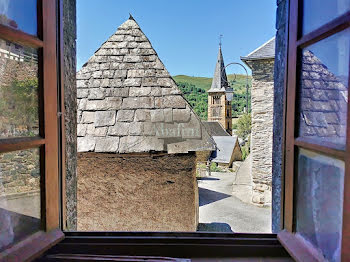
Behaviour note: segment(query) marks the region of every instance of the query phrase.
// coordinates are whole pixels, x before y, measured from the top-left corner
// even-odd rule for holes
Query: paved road
[[[211,231],[230,231],[229,225],[233,232],[246,233],[271,233],[271,208],[265,207],[259,207],[243,202],[232,195],[232,187],[235,176],[233,173],[225,173],[213,172],[211,176],[209,177],[198,180],[199,192],[199,223],[210,223],[205,227],[199,227],[199,229],[206,230],[211,227]]]

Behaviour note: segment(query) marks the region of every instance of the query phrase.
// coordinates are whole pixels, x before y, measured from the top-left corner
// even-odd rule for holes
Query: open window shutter
[[[59,1],[53,0],[30,0],[23,2],[10,1],[7,7],[8,13],[1,14],[0,29],[0,49],[2,53],[0,57],[0,108],[0,154],[0,215],[4,222],[0,229],[2,237],[0,244],[0,259],[22,261],[33,258],[40,254],[63,238],[63,234],[60,229],[59,210],[59,184],[58,105],[57,46],[57,15]]]
[[[284,194],[284,230],[278,234],[280,241],[297,261],[350,261],[350,180],[350,124],[348,94],[349,81],[350,19],[350,2],[346,0],[323,1],[309,0],[298,1],[289,0],[289,26],[287,95],[285,147]]]

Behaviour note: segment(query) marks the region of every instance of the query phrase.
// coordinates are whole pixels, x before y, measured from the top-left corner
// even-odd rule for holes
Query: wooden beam
[[[38,38],[34,36],[15,29],[13,29],[4,25],[0,24],[0,34],[1,38],[9,41],[23,45],[32,47],[34,48],[38,48],[43,47],[43,41]]]
[[[64,236],[63,232],[57,229],[50,232],[39,231],[31,236],[0,253],[0,261],[14,262],[21,261],[27,261],[32,260],[38,257],[42,254],[47,250],[62,240]]]

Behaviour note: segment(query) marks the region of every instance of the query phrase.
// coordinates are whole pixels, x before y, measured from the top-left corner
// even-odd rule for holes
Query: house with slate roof
[[[171,77],[147,38],[131,15],[118,29],[95,53],[77,74],[78,120],[77,132],[78,156],[78,230],[104,231],[196,231],[198,220],[198,191],[195,174],[196,157],[194,152],[215,150],[215,143]]]
[[[236,161],[241,161],[242,159],[242,153],[238,140],[238,136],[233,135],[235,136],[213,136],[213,138],[217,146],[216,150],[212,152],[211,157],[211,161],[219,166],[226,167],[232,167],[233,162]]]
[[[274,89],[274,68],[275,46],[275,37],[274,37],[241,59],[252,71],[251,104],[251,116],[252,120],[251,139],[251,145],[250,145],[252,164],[251,172],[253,187],[252,203],[262,205],[271,205],[272,171],[272,152],[273,130],[273,111]]]
[[[205,128],[211,137],[216,136],[230,136],[230,134],[226,132],[226,131],[220,122],[214,121],[202,121],[202,123]],[[208,175],[210,162],[208,162],[213,151],[197,151],[196,154],[197,158],[197,162],[201,164],[206,164],[207,166],[205,170],[204,169],[200,167],[204,165],[198,165],[197,168],[201,173],[205,171],[207,176]]]

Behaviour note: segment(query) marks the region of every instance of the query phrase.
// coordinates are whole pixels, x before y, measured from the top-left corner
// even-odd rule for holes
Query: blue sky
[[[0,14],[6,15],[9,19],[13,20],[17,23],[18,29],[30,34],[37,35],[37,23],[36,18],[37,4],[37,0],[18,0],[14,1],[8,0],[0,0]]]
[[[124,21],[128,19],[130,12],[149,39],[171,75],[186,74],[184,75],[209,77],[213,75],[218,49],[219,35],[223,33],[222,47],[225,63],[234,62],[240,62],[240,56],[245,56],[275,35],[276,0],[127,0],[77,0],[77,56],[78,70],[91,57],[101,44],[109,38]],[[230,73],[244,73],[238,66],[231,66],[226,70]]]

